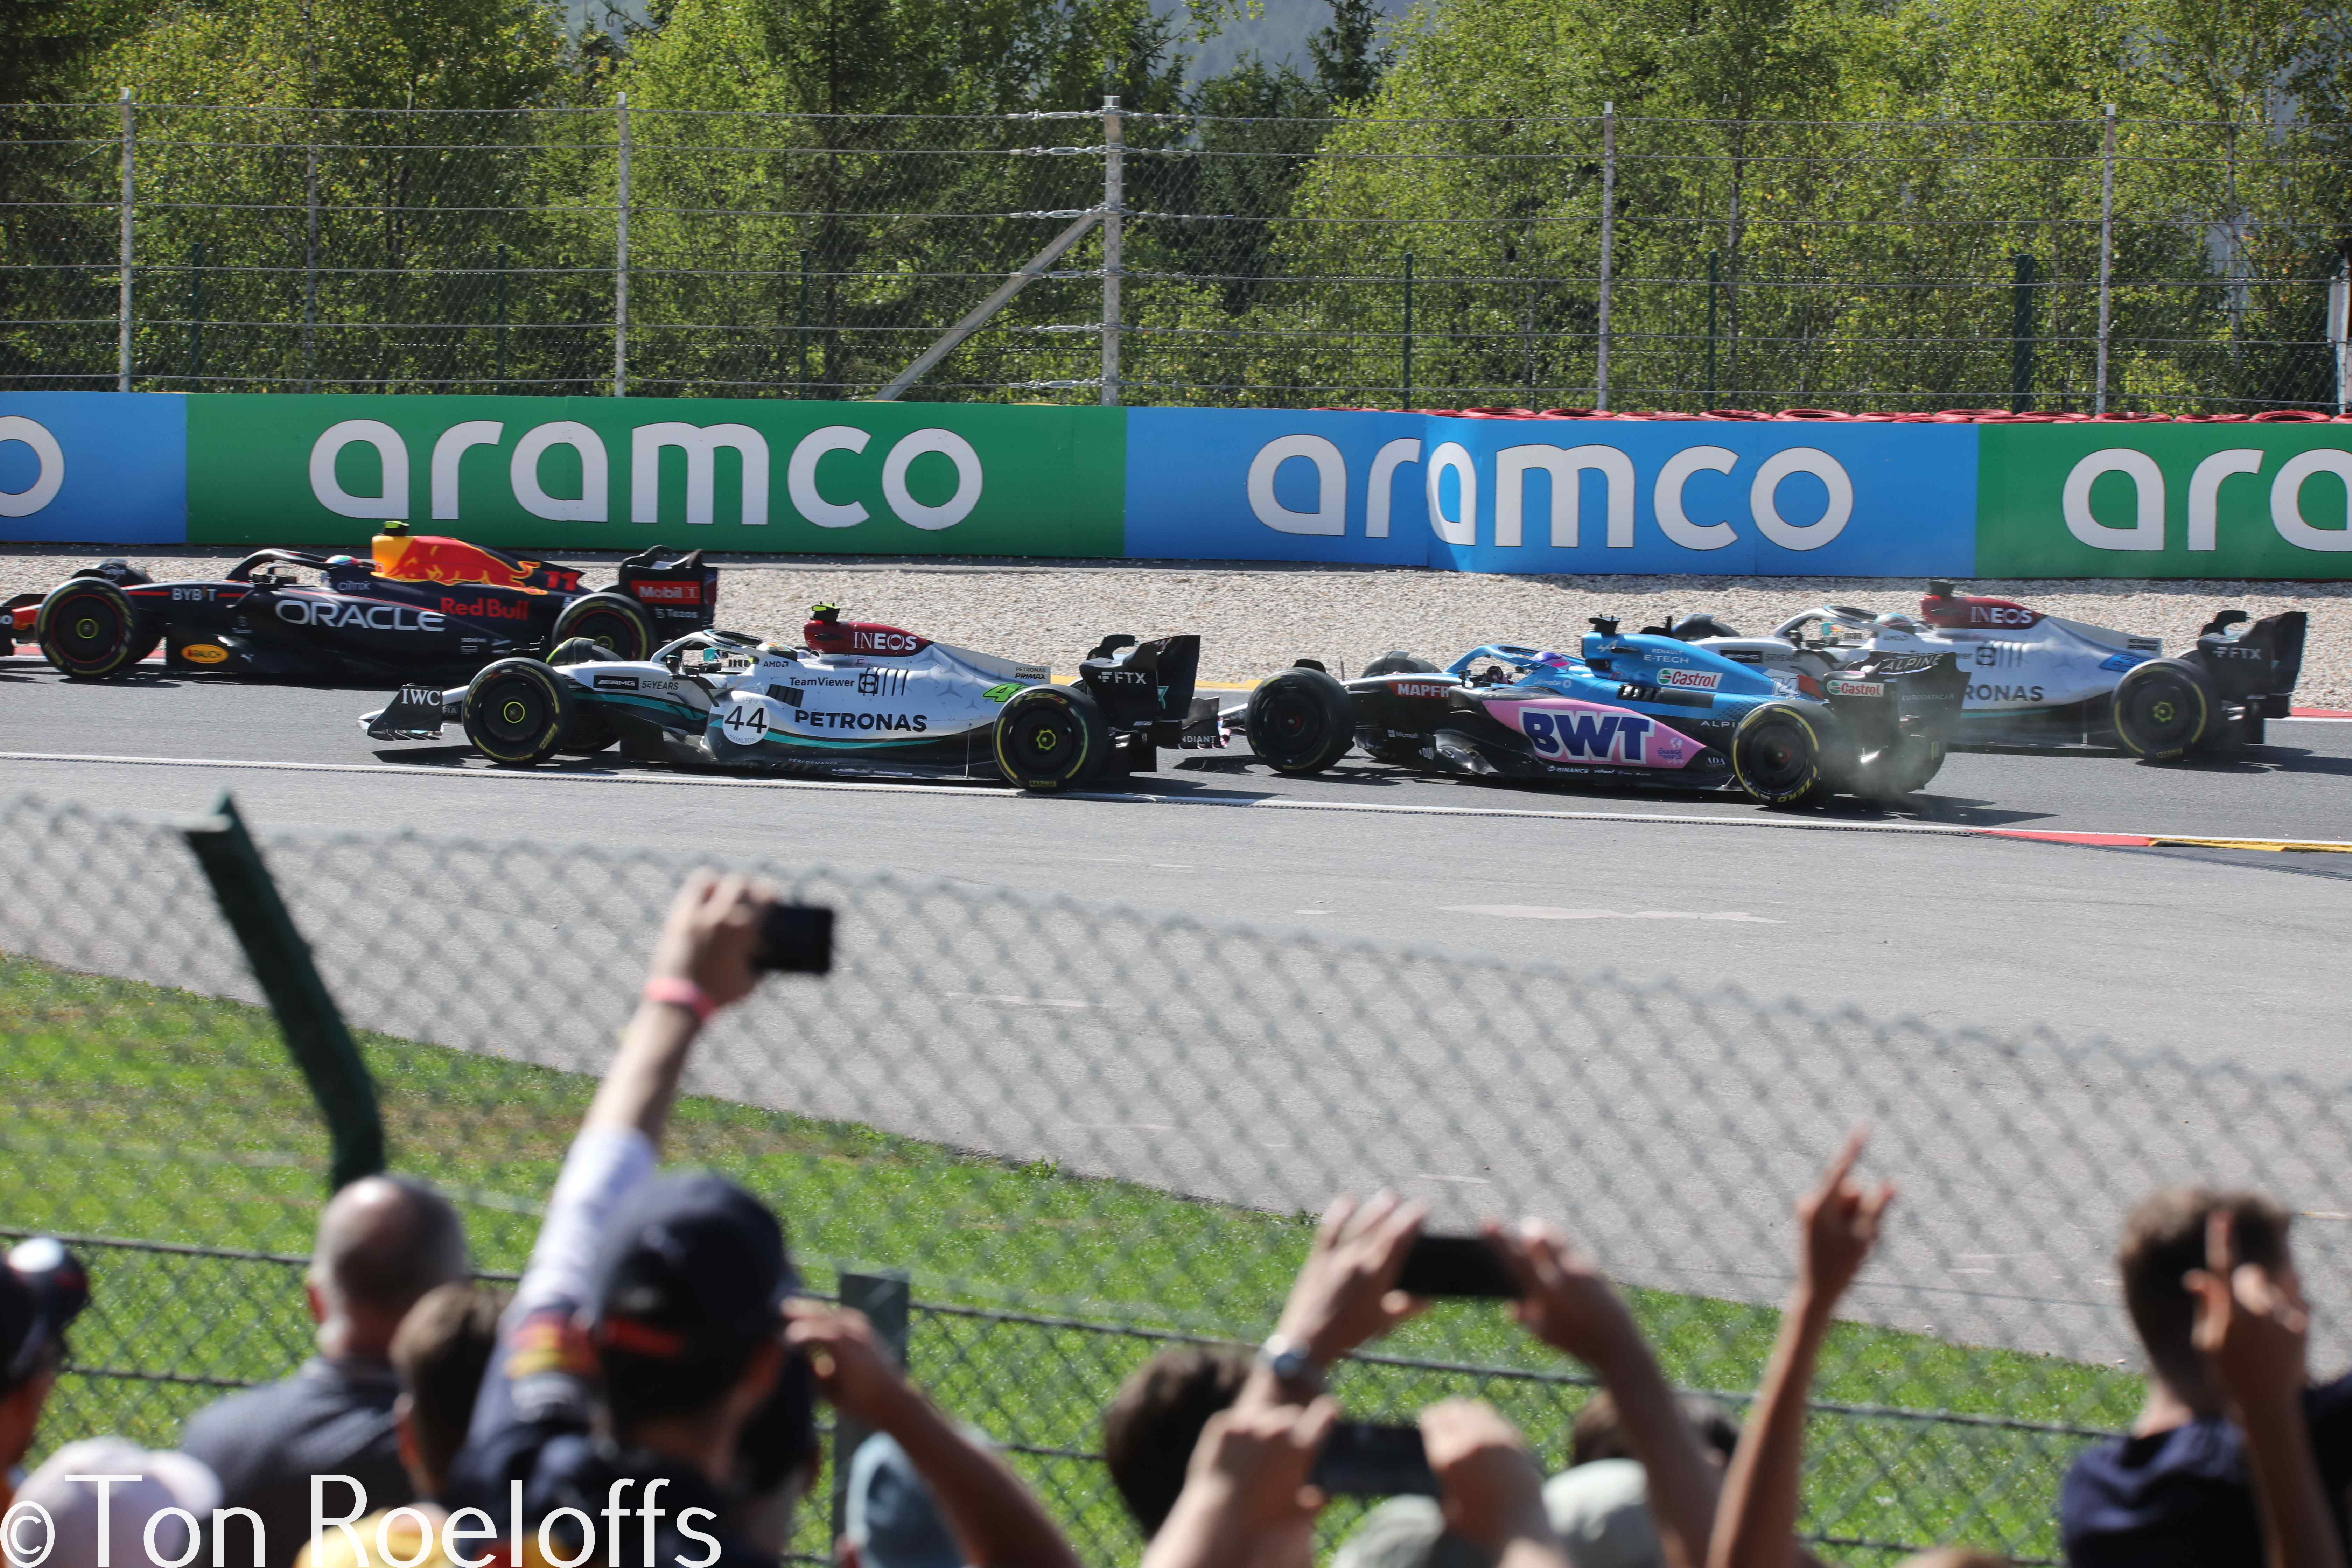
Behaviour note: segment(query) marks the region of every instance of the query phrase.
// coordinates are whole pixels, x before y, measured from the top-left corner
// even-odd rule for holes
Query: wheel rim
[[[1767,793],[1780,793],[1801,785],[1811,766],[1808,752],[1795,725],[1786,721],[1775,721],[1762,727],[1750,737],[1744,750],[1744,773],[1751,784]]]
[[[1015,766],[1027,774],[1057,775],[1074,764],[1074,759],[1082,753],[1084,744],[1074,718],[1056,706],[1049,710],[1039,704],[1027,712],[1017,714],[1009,728],[1007,750]]]
[[[546,699],[534,684],[518,680],[500,683],[491,689],[482,706],[485,715],[484,727],[492,740],[501,743],[520,745],[533,740],[547,717]]]
[[[2199,717],[2195,694],[2181,684],[2147,682],[2128,697],[2124,713],[2129,730],[2146,745],[2156,750],[2184,744],[2191,738]]]
[[[1294,757],[1307,754],[1323,741],[1325,727],[1319,711],[1310,703],[1294,695],[1277,693],[1265,703],[1261,715],[1261,728],[1276,749],[1285,756]]]
[[[122,623],[114,607],[100,599],[73,605],[73,617],[68,625],[66,616],[61,615],[56,638],[61,653],[72,664],[100,663],[118,651],[121,641]]]
[[[634,652],[636,640],[632,627],[625,618],[616,613],[599,611],[581,617],[573,624],[568,635],[584,638],[608,650],[626,654]]]

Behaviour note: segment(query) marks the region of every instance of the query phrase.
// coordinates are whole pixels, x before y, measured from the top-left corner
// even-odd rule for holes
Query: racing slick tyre
[[[1394,674],[1437,674],[1438,667],[1401,651],[1393,651],[1374,659],[1360,672],[1366,678]]]
[[[550,666],[562,667],[596,661],[614,661],[622,657],[607,647],[583,637],[574,637],[556,643],[545,660]]]
[[[651,617],[637,601],[618,593],[600,592],[572,601],[558,616],[550,637],[551,649],[574,638],[583,638],[609,649],[623,660],[648,659],[657,644]]]
[[[1923,787],[1937,774],[1948,754],[1946,742],[1906,735],[1891,745],[1874,753],[1856,770],[1856,787],[1851,792],[1868,800],[1900,801]]]
[[[2223,719],[2209,676],[2200,668],[2182,659],[2164,658],[2139,664],[2123,676],[2114,692],[2112,719],[2118,743],[2128,752],[2149,760],[2165,761],[2179,758],[2199,746]]]
[[[1748,713],[1740,721],[1730,743],[1730,758],[1737,781],[1753,799],[1774,808],[1790,808],[1818,801],[1829,793],[1822,768],[1823,741],[1813,721],[1791,703],[1766,702]]]
[[[523,767],[544,763],[560,752],[575,721],[575,708],[567,680],[536,659],[515,658],[494,662],[477,674],[468,686],[461,705],[462,725],[468,741],[484,755],[502,766]]]
[[[1245,731],[1253,751],[1276,771],[1286,774],[1311,774],[1325,771],[1340,760],[1353,745],[1355,722],[1352,700],[1343,685],[1325,671],[1294,667],[1261,683],[1253,692],[1245,714]]]
[[[1083,689],[1043,685],[1024,689],[1006,700],[992,731],[994,762],[1006,780],[1025,790],[1045,793],[1075,787],[1108,768],[1112,745],[1108,726],[1096,700]]]
[[[70,679],[105,679],[133,666],[152,652],[163,636],[160,625],[150,627],[121,586],[103,577],[71,578],[50,592],[42,602],[36,622],[36,642],[48,663]]]

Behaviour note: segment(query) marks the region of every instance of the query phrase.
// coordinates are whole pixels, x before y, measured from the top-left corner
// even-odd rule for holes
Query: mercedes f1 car
[[[1687,616],[1675,623],[1675,633],[1736,661],[1822,680],[1859,662],[1895,654],[1953,653],[1969,678],[1955,740],[1958,743],[2024,746],[2109,745],[2154,761],[2262,742],[2265,719],[2288,716],[2302,659],[2307,616],[2298,610],[2252,621],[2242,610],[2223,610],[2205,624],[2194,647],[2179,657],[2164,658],[2161,640],[2046,615],[2006,599],[1954,593],[1954,584],[1939,580],[1930,584],[1916,617],[1836,605],[1818,606],[1785,622],[1768,637],[1742,637],[1711,616]]]
[[[1837,794],[1895,799],[1924,786],[1940,767],[1966,681],[1952,654],[1885,655],[1819,679],[1739,663],[1654,628],[1631,635],[1601,616],[1576,656],[1523,647],[1490,644],[1464,655],[1444,670],[1394,653],[1344,684],[1308,660],[1259,685],[1246,705],[1246,731],[1253,751],[1281,773],[1311,773],[1328,768],[1356,744],[1377,761],[1424,772],[1557,783],[1739,790],[1769,806],[1799,806]]]
[[[405,687],[390,705],[360,720],[370,737],[390,741],[436,740],[453,720],[477,752],[503,766],[531,767],[561,755],[593,756],[616,744],[634,760],[689,769],[998,778],[1033,791],[1061,791],[1115,775],[1156,769],[1158,749],[1223,746],[1227,735],[1213,700],[1194,699],[1200,638],[1189,634],[1139,643],[1130,636],[1106,637],[1080,665],[1076,685],[1052,685],[1048,669],[932,641],[891,626],[842,621],[835,605],[816,605],[797,648],[725,630],[697,631],[635,660],[582,638],[564,642],[547,661],[514,657],[486,667],[464,688]]]
[[[79,571],[47,594],[16,596],[5,605],[13,642],[33,642],[52,665],[70,678],[97,679],[128,671],[162,644],[167,668],[286,680],[464,679],[494,660],[583,637],[625,658],[644,658],[658,645],[712,624],[718,577],[698,551],[677,555],[651,549],[624,560],[613,587],[590,591],[576,569],[441,537],[410,535],[401,523],[386,523],[367,559],[280,549],[257,550],[217,580],[156,583],[119,559]]]

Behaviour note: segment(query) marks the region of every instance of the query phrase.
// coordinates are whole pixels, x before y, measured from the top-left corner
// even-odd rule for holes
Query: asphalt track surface
[[[0,667],[0,791],[143,814],[195,814],[227,788],[257,826],[594,844],[898,872],[1290,928],[1717,986],[1929,1026],[2173,1050],[2189,1061],[2341,1081],[2343,934],[2352,924],[2352,854],[2183,846],[2122,848],[1984,836],[1984,830],[2305,842],[2352,841],[2352,722],[2274,721],[2269,744],[2227,763],[2157,767],[2102,753],[1959,753],[1905,809],[1768,814],[1730,797],[1547,791],[1426,780],[1354,762],[1318,780],[1279,779],[1245,751],[1163,755],[1164,770],[1082,799],[1028,797],[993,786],[778,783],[638,769],[612,757],[521,773],[487,767],[457,745],[374,743],[353,722],[381,691],[251,686],[156,672],[83,686],[21,660]],[[2113,1215],[2037,1215],[2027,1234],[2047,1240],[2083,1226],[2081,1255],[1997,1262],[2014,1292],[1937,1319],[1944,1331],[2079,1353],[2113,1343],[2100,1276]],[[1294,1203],[1293,1178],[1345,1168],[1351,1137],[1336,1121],[1293,1158],[1222,1173],[1142,1133],[1104,1133],[1058,1099],[1024,1110],[1022,1125],[1080,1129],[1000,1152],[1071,1153],[1084,1165],[1244,1202]],[[1790,1147],[1759,1184],[1750,1220],[1711,1237],[1661,1238],[1653,1279],[1731,1295],[1775,1294],[1787,1266],[1767,1227],[1820,1152]],[[2136,1172],[2158,1128],[2137,1087],[2118,1082],[2133,1113],[2103,1126],[2088,1084],[2052,1113],[2095,1171],[2103,1148]],[[1986,1209],[1899,1271],[1913,1281],[1968,1295],[1966,1256],[1995,1257],[2007,1182],[1990,1181]],[[1430,1196],[1481,1169],[1513,1189],[1541,1188],[1545,1146],[1523,1152],[1516,1178],[1466,1137],[1426,1154]],[[1065,1084],[1122,1045],[1115,1023],[1087,1024],[1030,1045],[1071,1052]],[[1999,1106],[1980,1120],[1947,1100],[1906,1146],[1994,1136]],[[988,1128],[913,1121],[894,1130],[992,1147]],[[1667,1263],[1705,1256],[1722,1268],[1711,1279]],[[1322,1046],[1299,1035],[1289,1073]],[[625,932],[614,952],[642,951],[643,933]],[[1959,1194],[1970,1178],[1945,1173],[1937,1189]]]

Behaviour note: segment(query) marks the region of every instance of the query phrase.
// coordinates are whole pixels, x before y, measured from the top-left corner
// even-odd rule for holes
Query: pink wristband
[[[657,976],[647,979],[642,994],[644,999],[650,1002],[677,1005],[692,1013],[699,1024],[707,1023],[719,1005],[710,996],[690,980],[675,976]]]

